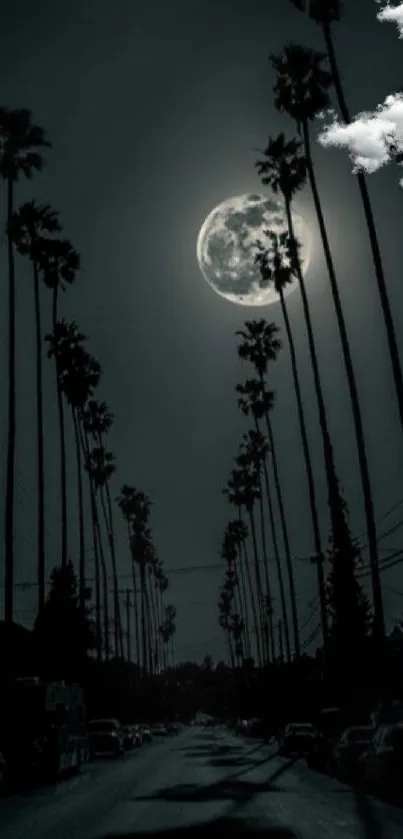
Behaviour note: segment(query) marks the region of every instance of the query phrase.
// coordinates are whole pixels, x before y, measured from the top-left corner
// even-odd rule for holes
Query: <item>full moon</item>
[[[210,212],[200,230],[197,242],[197,258],[200,269],[205,279],[219,295],[236,304],[246,306],[266,306],[278,301],[278,295],[273,287],[262,287],[259,267],[254,263],[257,251],[256,242],[259,238],[264,245],[266,237],[264,231],[269,230],[278,233],[287,230],[287,222],[284,208],[278,199],[252,193],[228,198]],[[300,255],[302,268],[305,274],[310,260],[310,239],[308,227],[300,215],[293,212],[294,233],[301,246]],[[285,289],[285,294],[292,292],[298,284],[295,280]]]

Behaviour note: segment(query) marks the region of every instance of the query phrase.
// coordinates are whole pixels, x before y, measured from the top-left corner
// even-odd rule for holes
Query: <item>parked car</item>
[[[135,736],[134,727],[131,725],[124,725],[122,731],[123,729],[123,741],[125,750],[133,750],[135,743]]]
[[[294,755],[301,757],[306,756],[310,751],[314,730],[311,723],[291,723],[285,727],[284,732],[280,740],[279,755],[290,757]]]
[[[90,721],[88,725],[88,731],[90,746],[90,752],[91,756],[104,753],[109,753],[119,757],[124,751],[124,733],[121,725],[117,719],[99,719]]]
[[[360,759],[362,755],[369,747],[372,742],[373,730],[372,726],[351,726],[344,731],[333,752],[334,766],[335,773],[341,780],[353,783],[358,780],[361,773],[361,766]]]
[[[307,761],[309,768],[318,771],[329,773],[333,772],[334,754],[334,749],[342,733],[351,723],[350,715],[346,710],[338,707],[330,707],[328,708],[323,708],[318,714],[314,725],[312,738],[309,751],[307,755]]]
[[[362,754],[360,763],[362,771],[363,782],[369,791],[393,803],[401,803],[403,799],[403,723],[381,725],[375,732],[371,743],[366,751]]]
[[[166,725],[162,723],[160,723],[153,726],[152,727],[151,731],[154,736],[165,736],[169,733],[168,732]]]

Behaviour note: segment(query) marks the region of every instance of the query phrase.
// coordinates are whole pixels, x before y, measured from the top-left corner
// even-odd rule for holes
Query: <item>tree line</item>
[[[160,672],[167,664],[167,652],[175,634],[176,607],[165,603],[168,581],[163,562],[158,555],[150,525],[151,499],[133,485],[123,484],[116,499],[112,487],[116,470],[115,456],[108,444],[115,416],[100,395],[103,367],[88,347],[87,338],[76,322],[63,318],[61,295],[80,277],[81,259],[72,242],[65,237],[59,213],[47,203],[39,204],[33,199],[17,205],[18,183],[23,177],[30,180],[44,168],[44,153],[52,146],[44,129],[35,123],[30,110],[0,107],[0,175],[6,187],[8,288],[8,419],[4,519],[4,609],[6,626],[14,623],[15,561],[15,479],[18,432],[16,369],[17,342],[23,344],[23,351],[35,356],[37,488],[36,576],[38,595],[37,605],[38,619],[51,607],[53,588],[46,600],[47,557],[45,539],[46,517],[46,492],[53,491],[46,484],[44,424],[43,370],[45,355],[54,366],[58,424],[60,481],[59,490],[61,522],[60,533],[60,555],[51,579],[60,581],[58,567],[63,573],[60,584],[71,585],[70,570],[78,574],[78,604],[82,617],[92,595],[87,583],[88,574],[86,559],[90,540],[95,564],[95,646],[98,660],[125,657],[119,590],[119,568],[124,559],[117,554],[115,529],[116,509],[120,512],[126,529],[132,578],[136,649],[136,661],[147,673]],[[18,326],[16,291],[18,264],[16,254],[29,262],[32,271],[34,344],[31,348]],[[74,503],[79,536],[78,555],[70,566],[66,429],[69,421],[73,428],[76,472]],[[109,583],[112,577],[112,611],[110,607]],[[43,302],[45,290],[48,294],[48,303]],[[89,504],[90,516],[85,515]]]
[[[275,108],[293,121],[297,134],[270,136],[255,165],[263,186],[267,187],[283,202],[286,224],[281,232],[268,231],[264,242],[256,241],[256,259],[262,287],[271,286],[278,294],[284,329],[284,343],[277,325],[261,319],[246,322],[243,330],[237,332],[239,357],[252,367],[254,375],[236,386],[239,408],[253,423],[243,438],[224,492],[236,513],[226,526],[220,553],[225,561],[225,575],[219,597],[219,620],[225,634],[230,660],[234,667],[252,655],[261,666],[279,659],[289,661],[302,657],[293,562],[290,550],[288,515],[280,478],[275,436],[271,419],[277,396],[270,386],[270,371],[284,345],[289,355],[304,464],[312,530],[313,559],[317,572],[324,663],[343,659],[345,664],[356,662],[369,635],[379,651],[385,638],[385,618],[380,576],[378,540],[366,441],[354,362],[320,188],[317,181],[312,139],[314,122],[324,110],[337,103],[342,119],[348,124],[350,118],[335,49],[332,26],[342,18],[342,0],[310,0],[309,15],[323,30],[325,53],[289,42],[278,55],[269,56]],[[362,591],[356,574],[361,558],[360,546],[349,529],[347,505],[340,485],[323,389],[320,358],[301,261],[301,244],[295,236],[293,214],[295,196],[306,186],[311,191],[337,324],[348,389],[366,527],[372,589],[372,606]],[[286,291],[291,282],[296,282],[300,293],[308,343],[326,479],[330,545],[324,548],[319,522],[319,498],[315,484],[296,344],[288,311]],[[355,174],[362,205],[364,226],[368,235],[400,419],[403,430],[403,376],[395,328],[373,212],[364,173]],[[279,622],[274,620],[268,533],[280,597]],[[290,0],[299,11],[307,11],[304,0]]]

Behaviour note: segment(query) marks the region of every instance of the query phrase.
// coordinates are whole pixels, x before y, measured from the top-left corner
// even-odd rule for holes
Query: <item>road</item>
[[[79,776],[54,786],[0,801],[0,839],[155,839],[209,839],[228,836],[236,837],[260,836],[264,839],[403,839],[403,811],[367,797],[332,779],[310,771],[303,761],[292,761],[278,757],[273,747],[235,737],[223,728],[209,729],[197,727],[185,730],[176,737],[163,739],[117,759],[98,760],[84,768]]]

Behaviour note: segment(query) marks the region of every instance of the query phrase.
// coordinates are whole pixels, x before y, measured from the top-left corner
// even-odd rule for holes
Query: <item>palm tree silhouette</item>
[[[379,296],[384,320],[401,424],[403,428],[403,376],[398,345],[387,287],[377,232],[365,175],[359,171],[355,173],[363,207],[375,271]],[[345,124],[350,124],[351,116],[347,103],[338,66],[332,31],[332,24],[341,20],[342,16],[342,0],[310,0],[309,15],[318,24],[322,27],[329,65],[341,115]],[[301,0],[291,0],[298,9],[302,10]]]
[[[124,653],[123,635],[120,609],[115,534],[114,520],[109,481],[115,471],[114,456],[105,451],[105,437],[113,425],[114,416],[105,402],[89,399],[85,406],[82,416],[83,426],[88,435],[93,438],[96,444],[89,456],[95,471],[94,478],[100,480],[100,496],[111,555],[114,584],[114,616],[115,638],[115,650],[123,659]]]
[[[231,637],[230,621],[232,604],[232,593],[224,590],[221,590],[218,603],[219,617],[219,623],[225,632],[227,641],[229,656],[229,662],[232,669],[235,669],[235,657]]]
[[[273,409],[275,396],[273,391],[268,391],[263,385],[263,391],[260,381],[255,379],[250,379],[236,386],[236,391],[239,395],[238,404],[242,412],[247,416],[252,414],[255,424],[256,430],[260,432],[260,424],[266,413]],[[284,582],[279,549],[272,497],[266,457],[263,462],[263,472],[270,523],[273,549],[280,595],[280,599],[284,626],[287,660],[291,661],[290,638],[288,617]]]
[[[319,193],[317,186],[311,150],[309,122],[313,120],[318,113],[329,105],[328,89],[332,81],[332,77],[322,66],[326,55],[290,43],[279,57],[271,56],[271,62],[278,75],[274,88],[276,106],[279,111],[288,113],[297,123],[298,130],[302,133],[308,176],[311,188],[321,236],[340,336],[351,402],[363,495],[367,529],[375,615],[374,624],[374,634],[383,640],[385,632],[384,614],[378,560],[377,535],[368,462],[359,397],[342,304]]]
[[[271,644],[273,640],[272,626],[270,627],[269,615],[265,606],[265,597],[267,597],[272,605],[271,585],[270,581],[265,522],[263,493],[262,490],[262,482],[261,478],[263,465],[266,461],[268,450],[268,445],[265,437],[261,434],[260,430],[250,430],[242,437],[241,452],[240,457],[237,462],[241,465],[249,466],[250,465],[256,470],[259,494],[258,497],[260,518],[261,541],[263,556],[263,564],[265,576],[265,594],[261,581],[259,568],[259,582],[258,586],[261,591],[261,602],[260,604],[265,643],[265,660],[269,663],[270,655],[270,651],[269,640]]]
[[[49,346],[48,357],[58,355],[58,374],[60,389],[65,396],[71,410],[74,433],[76,457],[78,500],[79,534],[79,591],[80,607],[84,614],[86,597],[85,548],[83,481],[83,466],[82,459],[83,443],[80,427],[84,407],[98,385],[101,375],[101,366],[88,352],[83,345],[87,337],[79,332],[76,322],[57,321],[55,332],[45,337]],[[98,623],[98,630],[100,638],[100,628]]]
[[[100,445],[94,445],[89,449],[86,465],[87,470],[92,476],[96,490],[98,490],[101,506],[110,552],[112,566],[113,584],[114,619],[114,640],[115,654],[116,658],[123,657],[124,654],[120,615],[119,590],[116,555],[113,521],[111,522],[108,514],[106,498],[106,489],[109,481],[116,469],[114,455],[109,451]],[[84,429],[88,432],[84,419]]]
[[[158,558],[154,571],[154,576],[157,599],[157,615],[158,637],[159,653],[158,655],[161,668],[166,669],[166,661],[164,657],[164,650],[162,642],[161,630],[161,626],[163,619],[163,596],[168,587],[168,579],[163,569],[163,562]]]
[[[237,466],[233,470],[223,491],[231,503],[245,508],[249,519],[249,525],[252,539],[252,543],[258,608],[256,610],[256,634],[258,658],[260,667],[263,667],[263,657],[261,633],[263,625],[263,619],[261,607],[263,594],[260,574],[258,548],[254,510],[254,503],[259,497],[259,485],[258,474],[250,456],[242,452],[235,460]]]
[[[66,287],[74,282],[80,266],[80,258],[70,242],[64,239],[42,240],[40,251],[38,255],[38,267],[46,287],[52,291],[52,316],[53,332],[55,332],[58,321],[58,307],[59,291],[65,291]],[[62,566],[64,567],[67,561],[68,549],[67,519],[67,485],[66,464],[67,460],[66,447],[64,409],[61,389],[59,384],[58,361],[58,354],[55,354],[57,396],[61,465],[61,489],[62,531],[61,537],[62,547]]]
[[[45,500],[43,395],[42,321],[38,262],[37,255],[40,250],[43,239],[60,232],[61,228],[57,213],[47,204],[39,205],[33,200],[23,204],[11,217],[9,227],[9,234],[16,249],[22,256],[26,256],[31,260],[33,271],[34,293],[35,333],[36,357],[36,400],[37,422],[37,448],[38,452],[37,469],[38,503],[37,536],[38,541],[37,550],[38,612],[42,611],[45,601],[45,571],[46,567],[45,546]]]
[[[295,237],[292,213],[292,200],[305,183],[307,172],[306,160],[302,150],[302,142],[295,138],[287,140],[283,132],[275,138],[270,137],[262,158],[255,164],[263,184],[270,187],[275,194],[281,193],[284,199],[288,228],[289,241],[293,265],[300,289],[307,331],[308,343],[313,373],[314,384],[323,449],[324,460],[328,489],[328,501],[332,527],[332,543],[342,556],[347,557],[351,556],[351,542],[344,513],[345,506],[340,490],[340,486],[334,462],[334,457],[324,398],[310,308],[299,253],[299,244]],[[323,555],[317,555],[317,566],[321,611],[321,619],[325,657],[327,649],[327,617],[323,560]]]
[[[281,343],[277,336],[279,331],[276,325],[262,319],[258,321],[245,322],[245,329],[236,333],[242,340],[238,347],[238,353],[241,359],[249,360],[255,368],[261,388],[262,394],[265,389],[265,380],[269,360],[274,362],[281,347]],[[267,402],[264,402],[264,414],[272,462],[274,479],[281,523],[290,593],[291,608],[295,653],[296,659],[300,658],[300,647],[294,573],[289,538],[279,474],[274,436]]]
[[[142,665],[144,674],[147,674],[149,667],[149,639],[147,633],[147,613],[146,570],[151,540],[151,532],[148,526],[151,502],[146,494],[128,485],[122,485],[121,493],[117,500],[118,505],[128,526],[129,538],[129,544],[133,563],[137,563],[139,569],[140,583],[140,595],[142,642]]]
[[[242,658],[244,648],[247,649],[248,643],[248,639],[246,635],[246,621],[244,600],[242,594],[240,576],[238,575],[237,562],[238,557],[236,545],[227,528],[222,541],[221,550],[221,557],[224,561],[226,567],[223,588],[233,591],[235,612],[233,617],[237,616],[236,627],[242,627],[237,639],[241,643],[242,651]],[[235,639],[234,633],[231,625],[231,631]]]
[[[239,611],[244,623],[244,644],[246,656],[251,658],[251,643],[249,623],[248,602],[246,587],[242,546],[243,541],[247,538],[248,534],[247,528],[241,520],[233,520],[228,523],[225,530],[222,544],[221,553],[222,557],[229,566],[232,562],[236,570],[236,578],[239,595]],[[253,596],[253,590],[249,589],[249,596]]]
[[[13,621],[14,605],[14,523],[15,477],[16,423],[16,384],[15,371],[16,337],[15,274],[15,266],[13,240],[11,232],[11,221],[14,210],[14,186],[21,176],[31,179],[34,171],[40,171],[43,165],[42,150],[51,146],[47,140],[43,129],[32,122],[32,113],[26,109],[13,110],[5,107],[0,107],[0,175],[7,184],[7,233],[8,255],[8,328],[9,332],[8,353],[8,421],[7,454],[4,521],[5,575],[5,622],[10,625]]]
[[[325,648],[327,641],[327,628],[323,574],[323,568],[321,558],[323,553],[312,461],[308,438],[295,344],[285,298],[285,290],[302,271],[298,251],[298,243],[290,238],[288,231],[278,233],[267,230],[265,243],[257,242],[258,252],[256,256],[256,261],[260,268],[262,281],[266,285],[273,285],[278,294],[285,325],[291,360],[291,365],[297,404],[298,417],[306,472],[315,550],[318,559],[317,566],[319,574],[319,590],[322,607],[321,612],[323,637]]]

